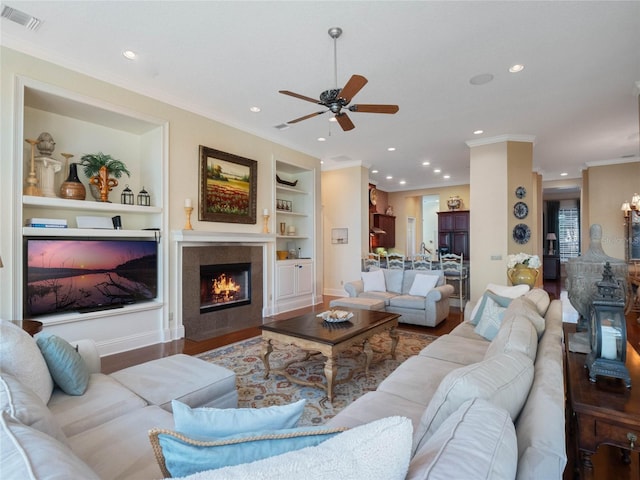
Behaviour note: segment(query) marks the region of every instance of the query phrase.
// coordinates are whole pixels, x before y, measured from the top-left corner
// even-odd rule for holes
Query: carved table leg
[[[593,464],[591,460],[591,453],[585,452],[586,451],[581,451],[582,462],[583,470],[584,470],[586,475],[587,471],[593,471]]]
[[[334,369],[334,360],[331,356],[327,356],[327,359],[325,363],[324,371],[327,382],[327,395],[330,402],[332,402],[333,398],[333,384],[334,384],[337,372],[337,369]]]
[[[396,360],[396,348],[399,340],[399,336],[395,327],[391,327],[389,334],[392,340],[391,351],[391,355],[392,359]]]
[[[264,378],[266,379],[269,377],[270,369],[269,360],[269,356],[273,350],[272,340],[268,340],[263,344],[263,348],[261,354],[261,355],[265,370]]]
[[[369,369],[370,365],[373,358],[373,351],[370,343],[368,339],[364,341],[363,346],[363,351],[365,355],[365,375],[367,375],[368,377]]]

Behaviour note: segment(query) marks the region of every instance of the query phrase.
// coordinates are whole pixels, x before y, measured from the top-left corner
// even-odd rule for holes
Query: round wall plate
[[[377,191],[376,189],[372,187],[369,191],[369,196],[370,204],[374,206],[376,205],[377,201]]]
[[[519,219],[524,219],[528,214],[528,207],[525,203],[520,201],[520,202],[515,203],[513,212],[515,217]]]
[[[526,191],[525,187],[521,186],[518,186],[515,191],[515,194],[517,198],[521,199],[525,197],[526,195]]]
[[[513,230],[513,238],[516,243],[521,244],[526,244],[530,240],[531,232],[529,227],[525,224],[520,223],[516,225]]]

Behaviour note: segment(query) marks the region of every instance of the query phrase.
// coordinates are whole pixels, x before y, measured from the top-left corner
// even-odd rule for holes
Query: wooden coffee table
[[[284,376],[293,383],[321,388],[326,390],[329,401],[333,400],[333,388],[336,380],[337,368],[336,361],[340,353],[352,346],[362,344],[365,357],[365,373],[368,374],[368,369],[374,354],[368,339],[374,335],[388,330],[392,341],[390,354],[394,359],[398,339],[397,328],[399,315],[388,312],[351,309],[344,309],[354,313],[353,317],[348,322],[334,323],[328,323],[317,317],[317,313],[312,313],[289,319],[272,322],[261,326],[264,343],[262,353],[262,357],[265,369],[265,379],[271,372]],[[285,370],[293,361],[279,369],[271,368],[269,362],[269,356],[273,350],[272,344],[274,340],[287,345],[294,345],[308,352],[305,358],[296,362],[308,360],[312,355],[321,354],[326,358],[324,369],[326,384],[305,381],[292,376]]]

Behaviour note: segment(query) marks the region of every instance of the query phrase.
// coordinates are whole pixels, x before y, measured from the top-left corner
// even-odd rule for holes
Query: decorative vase
[[[508,269],[507,273],[509,278],[513,285],[527,284],[531,289],[534,287],[538,274],[539,273],[537,269],[531,268],[523,264],[517,264],[515,267]]]
[[[91,177],[90,182],[91,185],[95,185],[100,191],[100,202],[109,202],[108,198],[109,194],[113,187],[118,186],[118,181],[114,178],[109,178],[109,173],[106,166],[102,166],[99,171],[99,174]]]
[[[60,197],[66,199],[84,200],[86,196],[86,188],[78,178],[77,169],[77,163],[69,163],[69,177],[60,185]]]

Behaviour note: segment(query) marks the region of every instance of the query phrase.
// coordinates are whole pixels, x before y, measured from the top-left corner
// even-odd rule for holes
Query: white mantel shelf
[[[237,243],[275,243],[276,238],[274,234],[238,232],[217,232],[194,230],[175,230],[171,232],[171,237],[173,241],[184,243],[201,243],[214,242]]]

